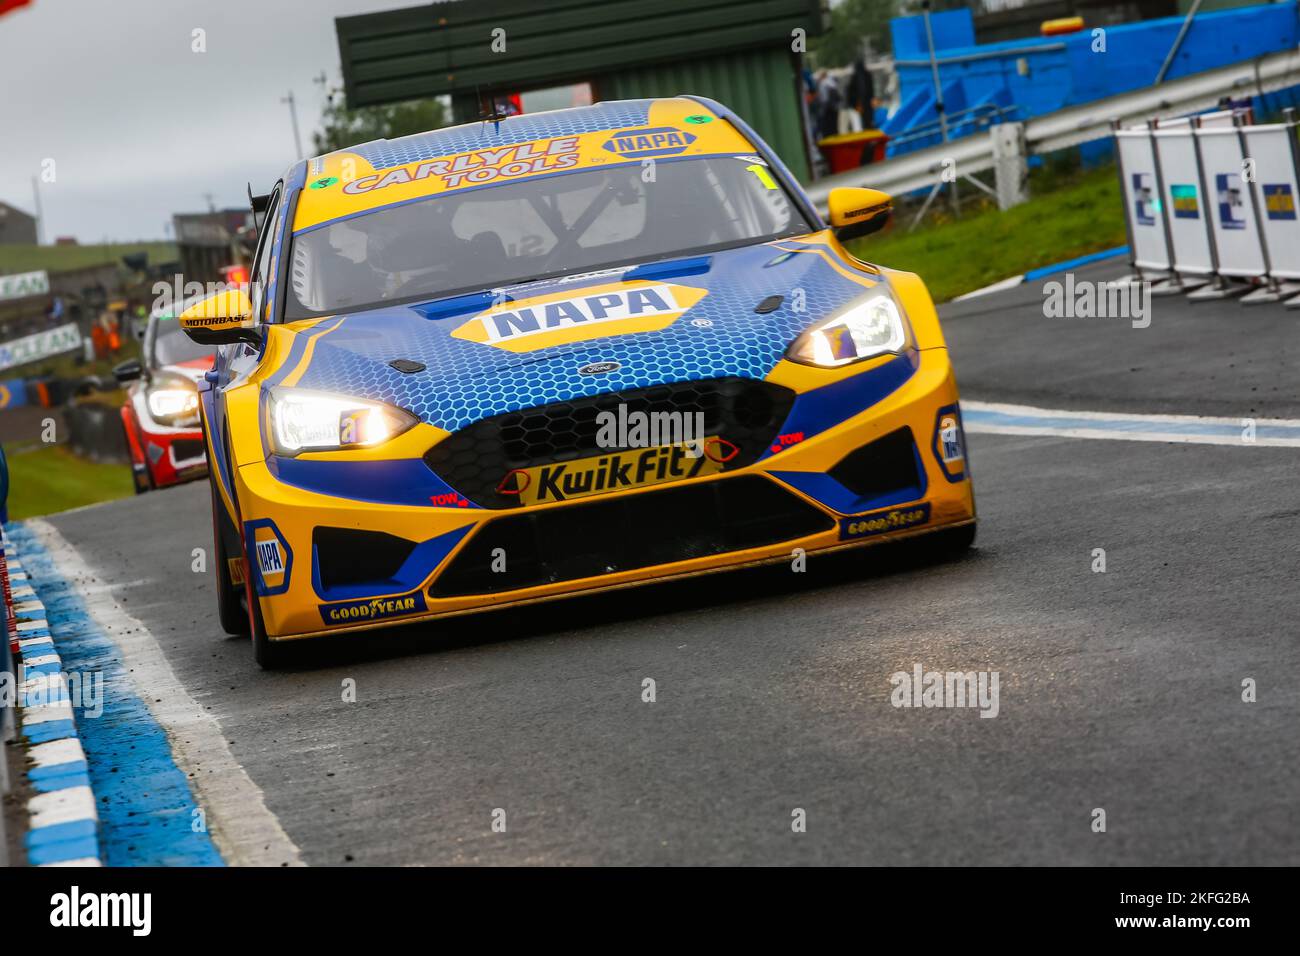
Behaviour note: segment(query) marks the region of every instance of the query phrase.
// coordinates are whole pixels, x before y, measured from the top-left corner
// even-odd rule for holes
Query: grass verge
[[[988,201],[964,203],[967,211],[957,220],[940,211],[911,233],[905,231],[912,214],[902,209],[886,232],[850,244],[851,251],[862,259],[891,268],[918,273],[938,303],[1027,271],[1125,244],[1127,240],[1116,168],[1109,165],[1064,177],[1054,174],[1031,178],[1031,202],[1002,211]],[[970,200],[973,186],[963,191],[964,200]]]
[[[43,269],[54,272],[107,264],[121,267],[121,256],[147,251],[151,265],[176,261],[178,254],[176,243],[153,241],[132,242],[61,246],[48,245],[10,244],[0,246],[0,274],[18,273]]]
[[[18,449],[7,454],[10,477],[8,511],[10,520],[17,520],[64,511],[69,509],[130,496],[134,493],[130,468],[122,464],[99,464],[80,458],[63,446],[53,445],[25,451]]]

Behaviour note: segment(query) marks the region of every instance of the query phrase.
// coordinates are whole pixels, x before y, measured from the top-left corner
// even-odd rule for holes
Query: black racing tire
[[[143,476],[135,467],[134,462],[131,462],[132,481],[135,494],[140,495],[155,489],[155,485],[146,460],[144,467]],[[129,450],[131,446],[130,436],[124,421],[123,426],[124,442]],[[128,451],[128,460],[130,455]]]
[[[260,608],[260,603],[254,594],[250,580],[246,586],[249,611],[248,617],[252,633],[254,656],[256,662],[262,669],[271,670],[285,664],[290,649],[282,642],[273,642],[268,637]]]
[[[926,535],[917,542],[923,549],[927,556],[939,560],[955,559],[965,553],[975,542],[977,530],[977,523],[973,522],[959,527],[945,529]]]
[[[218,614],[221,627],[229,634],[247,636],[250,632],[250,618],[241,602],[241,587],[234,583],[230,575],[228,557],[225,546],[221,522],[227,520],[219,503],[219,493],[214,476],[209,472],[209,481],[211,497]]]

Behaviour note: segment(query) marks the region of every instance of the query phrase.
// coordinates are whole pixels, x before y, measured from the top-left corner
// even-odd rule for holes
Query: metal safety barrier
[[[1171,117],[1213,109],[1224,97],[1239,98],[1260,96],[1300,85],[1300,50],[1287,50],[1064,109],[1017,123],[994,124],[986,135],[968,136],[818,180],[807,189],[808,195],[824,214],[829,191],[840,186],[866,186],[899,195],[933,187],[948,170],[964,177],[992,169],[996,170],[998,203],[1003,209],[1028,199],[1023,187],[1027,155],[1044,154],[1109,137],[1115,122],[1125,125],[1155,117]]]

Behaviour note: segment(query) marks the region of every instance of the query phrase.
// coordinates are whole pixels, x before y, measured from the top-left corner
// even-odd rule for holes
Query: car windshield
[[[153,345],[153,368],[183,363],[209,357],[214,353],[213,346],[200,344],[193,341],[178,326],[167,320],[158,320]]]
[[[294,238],[290,266],[291,288],[285,317],[290,320],[383,304],[497,288],[530,280],[705,252],[809,232],[812,228],[762,160],[750,155],[619,165],[442,194],[430,199],[389,207],[302,233]]]

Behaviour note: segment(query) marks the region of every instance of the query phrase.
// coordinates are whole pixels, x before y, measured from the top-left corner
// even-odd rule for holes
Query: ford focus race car
[[[230,632],[251,631],[257,660],[268,665],[294,640],[621,587],[923,535],[950,550],[974,539],[975,511],[954,376],[932,301],[918,277],[858,261],[840,243],[884,225],[891,200],[873,189],[836,189],[826,224],[777,157],[739,118],[712,100],[684,98],[626,101],[478,123],[354,147],[293,166],[267,198],[250,293],[227,291],[186,310],[180,323],[198,343],[220,346],[199,392],[211,470],[221,621]]]
[[[142,343],[143,361],[129,360],[114,368],[114,377],[127,388],[127,400],[120,411],[137,494],[204,476],[208,467],[200,423],[197,385],[205,370],[213,366],[213,347],[193,342],[179,326],[175,309],[157,309],[151,314],[146,325]]]

